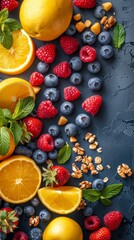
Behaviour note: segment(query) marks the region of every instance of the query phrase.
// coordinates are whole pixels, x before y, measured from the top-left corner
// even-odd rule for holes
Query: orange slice
[[[12,32],[13,38],[13,44],[11,48],[9,49],[4,48],[0,43],[0,72],[6,74],[12,75],[19,74],[25,71],[30,67],[33,62],[35,58],[35,46],[32,40],[28,34],[22,29],[17,31]]]
[[[40,170],[37,166],[33,160],[25,156],[16,155],[11,157],[6,160],[2,161],[0,164],[0,197],[6,201],[8,202],[17,204],[26,202],[33,198],[35,195],[40,186],[41,182],[41,174]]]
[[[60,214],[68,214],[76,210],[78,207],[81,201],[82,197],[82,193],[81,189],[76,187],[70,186],[63,186],[58,188],[46,187],[42,188],[38,190],[38,195],[42,203],[43,204],[50,210],[53,212]]]
[[[27,96],[32,96],[35,100],[35,93],[33,89],[33,88],[30,83],[23,79],[19,78],[12,77],[14,78],[9,78],[4,80],[1,82],[0,83],[0,108],[7,108],[13,112],[14,109],[19,99],[29,97]]]

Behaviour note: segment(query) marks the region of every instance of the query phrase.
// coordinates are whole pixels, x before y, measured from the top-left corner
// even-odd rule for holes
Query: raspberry
[[[100,219],[96,216],[92,215],[94,216],[90,216],[85,219],[84,224],[86,229],[92,231],[94,231],[98,229],[99,228],[100,228],[101,223]]]
[[[19,231],[15,233],[13,239],[14,240],[22,240],[20,239],[24,240],[28,240],[28,238],[27,234],[23,233],[25,232]]]
[[[92,96],[86,99],[82,104],[82,108],[87,112],[94,116],[97,114],[101,106],[102,102],[102,97],[99,95],[96,95]]]
[[[54,141],[53,137],[49,134],[42,134],[39,138],[37,142],[37,147],[41,150],[47,152],[49,152],[53,150],[54,148]]]
[[[74,5],[80,8],[94,8],[96,5],[96,0],[74,0]]]
[[[31,117],[27,117],[22,120],[23,124],[25,124],[28,132],[30,132],[32,134],[31,139],[33,139],[39,136],[41,132],[43,125],[42,121],[37,118],[30,116]]]
[[[41,85],[44,81],[44,77],[41,73],[37,72],[33,72],[30,76],[30,80],[29,81],[32,86],[37,86]]]
[[[64,52],[69,55],[72,54],[77,51],[79,46],[79,42],[76,38],[69,36],[62,36],[60,39],[60,44]]]
[[[69,63],[65,61],[61,62],[57,65],[54,67],[53,72],[57,77],[66,78],[70,77],[71,73],[72,73]]]
[[[79,53],[81,61],[86,62],[93,62],[96,58],[96,51],[93,47],[87,45],[83,46],[80,50],[80,53]]]
[[[50,100],[44,100],[46,101],[42,101],[39,105],[37,111],[37,116],[42,119],[45,118],[47,119],[52,118],[56,116],[58,112],[57,108],[55,108]]]
[[[118,229],[118,228],[120,225],[122,221],[123,217],[122,213],[119,211],[112,211],[108,213],[104,216],[104,223],[107,228],[111,231]]]
[[[104,227],[102,227],[92,233],[90,235],[89,240],[110,240],[111,238],[111,233],[108,228]]]
[[[71,102],[79,98],[81,93],[79,92],[81,91],[77,90],[79,89],[73,86],[69,86],[65,88],[64,89],[64,97],[66,101],[71,101]]]
[[[7,8],[9,12],[10,12],[16,8],[17,8],[19,4],[18,1],[14,0],[1,0],[0,3],[0,10]]]
[[[41,47],[36,50],[36,56],[42,61],[46,63],[52,63],[54,61],[55,57],[55,45],[53,44],[47,44]]]

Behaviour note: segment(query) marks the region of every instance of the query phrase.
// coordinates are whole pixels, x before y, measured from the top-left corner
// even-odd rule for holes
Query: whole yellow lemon
[[[83,240],[83,235],[82,230],[80,226],[77,222],[70,218],[66,217],[58,217],[56,218],[50,222],[44,231],[43,236],[43,240],[77,240]]]
[[[39,40],[46,41],[54,40],[55,39],[61,35],[68,27],[70,23],[72,17],[73,9],[72,4],[72,0],[23,0],[23,1],[20,8],[20,15],[19,13],[20,20],[22,27],[30,36]]]

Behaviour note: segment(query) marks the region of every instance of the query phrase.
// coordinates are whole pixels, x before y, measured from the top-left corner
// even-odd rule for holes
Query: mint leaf
[[[10,146],[10,139],[9,132],[8,128],[3,126],[3,127],[0,128],[0,155],[4,156],[9,150]]]
[[[100,194],[101,194],[99,190],[91,189],[84,189],[83,192],[83,197],[87,200],[91,202],[95,202],[100,199]]]
[[[72,151],[70,146],[67,142],[66,145],[61,148],[59,152],[57,157],[57,161],[59,164],[63,164],[68,161],[71,155]]]
[[[111,184],[113,185],[109,185],[104,188],[101,192],[101,196],[102,196],[109,199],[119,194],[120,192],[123,188],[123,184]]]
[[[12,18],[7,18],[9,19],[6,19],[5,23],[9,28],[11,32],[13,31],[20,30],[22,28],[20,23],[16,20]]]
[[[19,100],[16,106],[13,114],[12,117],[15,120],[19,120],[25,117],[31,113],[34,108],[35,104],[34,98],[32,97],[26,97],[28,98],[20,99]]]
[[[0,23],[2,23],[7,19],[9,14],[7,9],[4,9],[0,11]]]
[[[104,197],[100,197],[100,200],[103,205],[108,206],[112,205],[112,203],[110,199]]]
[[[123,25],[118,23],[117,23],[114,28],[113,35],[113,40],[115,48],[116,48],[120,49],[123,44],[125,40],[126,33]]]
[[[13,39],[12,35],[8,26],[4,25],[2,26],[4,26],[2,30],[1,32],[0,30],[0,35],[1,33],[0,38],[0,42],[5,48],[10,49],[13,43]]]
[[[15,121],[11,121],[10,126],[10,130],[13,136],[15,143],[16,146],[20,141],[22,137],[22,133],[23,134],[21,126],[19,125],[20,124]]]
[[[3,109],[2,112],[3,110],[3,114],[6,119],[12,119],[11,111],[7,109]]]

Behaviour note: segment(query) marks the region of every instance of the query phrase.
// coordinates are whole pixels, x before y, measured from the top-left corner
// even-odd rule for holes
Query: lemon
[[[66,217],[58,217],[51,221],[47,226],[43,234],[43,240],[77,240],[83,240],[83,235],[82,230],[80,226],[77,222],[70,218]]]
[[[61,35],[68,27],[71,21],[73,10],[72,4],[72,0],[35,0],[33,5],[33,0],[24,0],[20,8],[20,12],[19,17],[20,15],[20,21],[23,28],[30,36],[39,40],[46,41],[54,40],[55,39]]]

